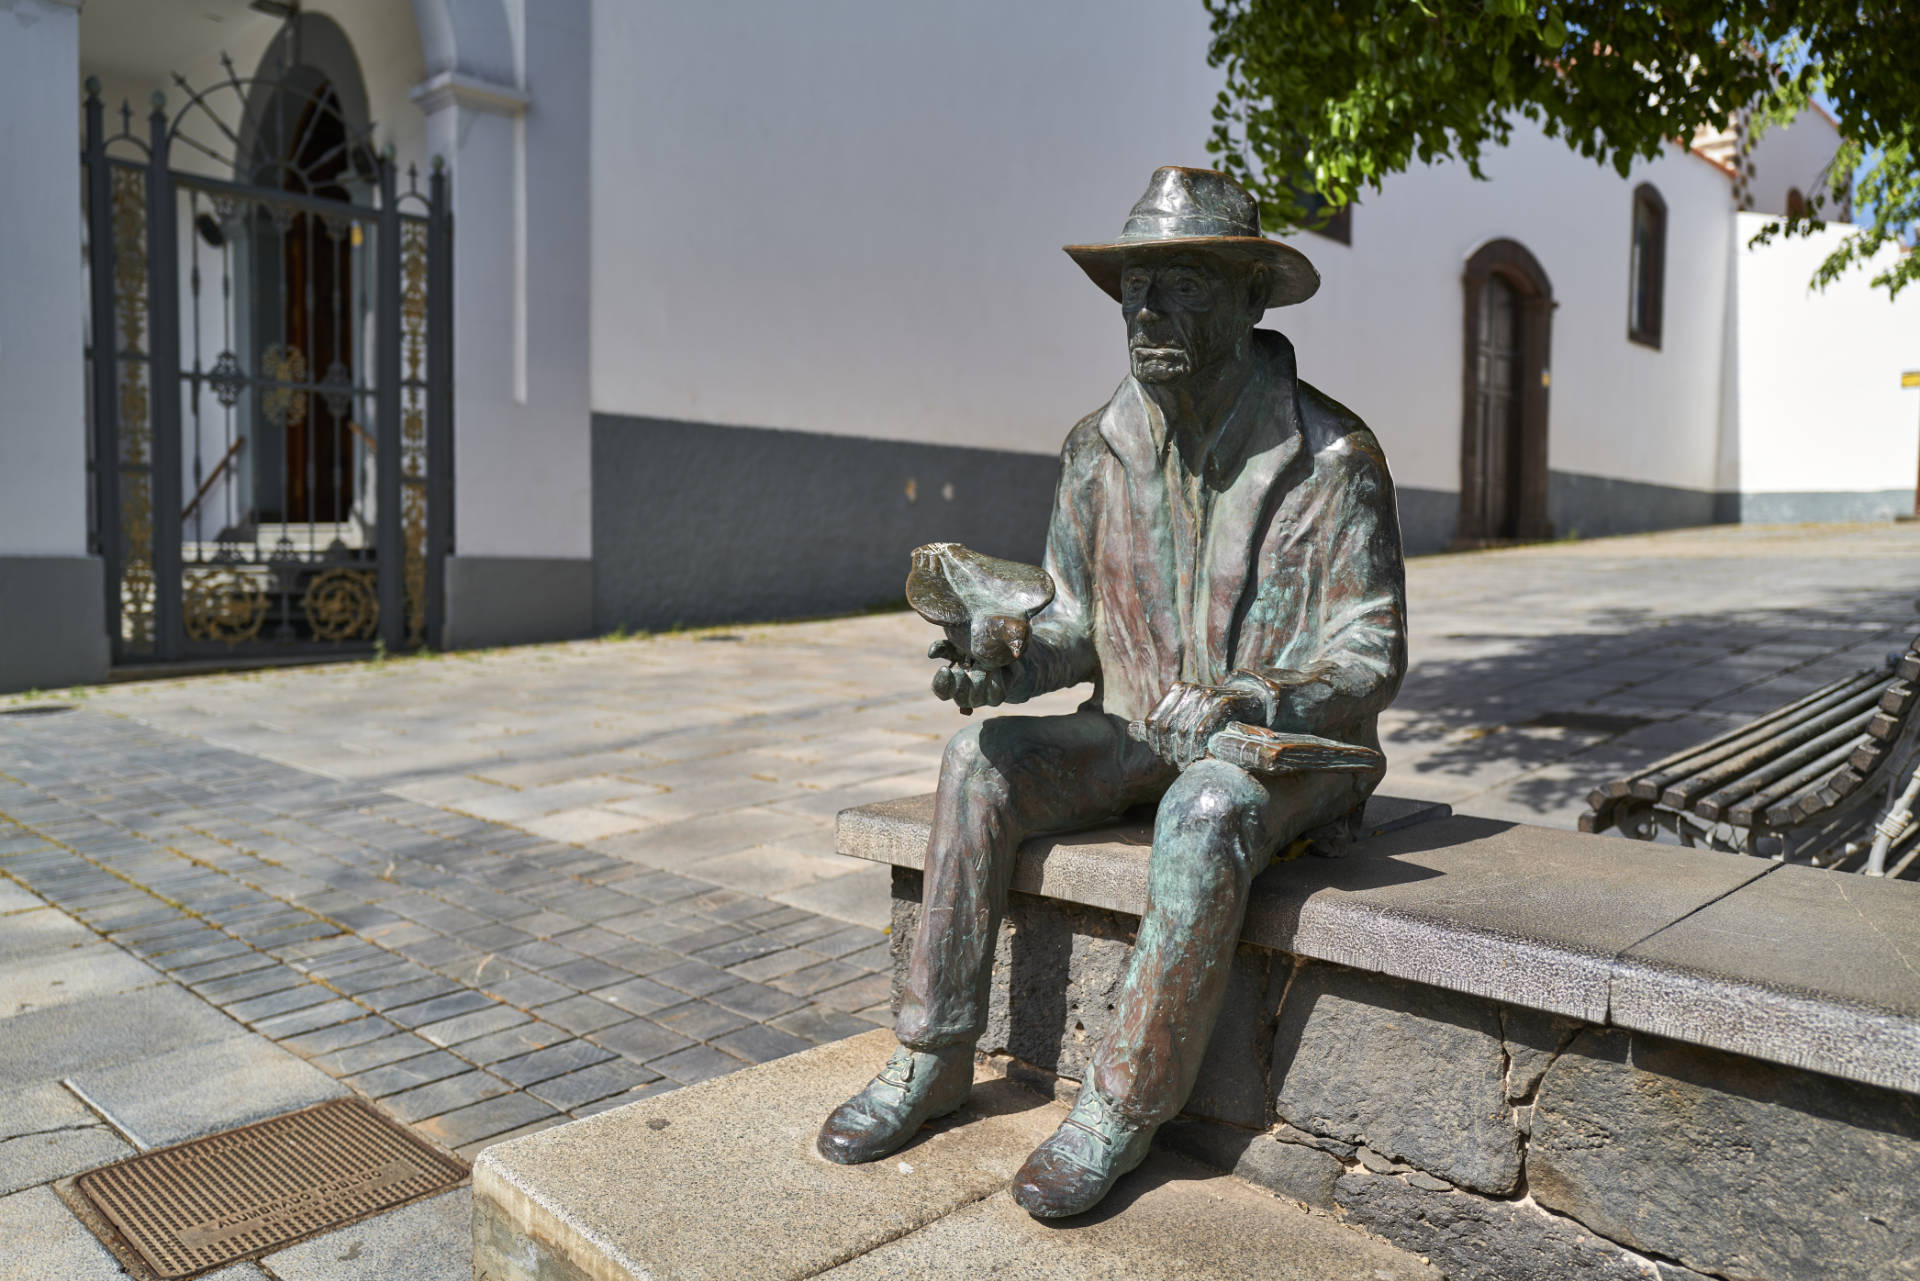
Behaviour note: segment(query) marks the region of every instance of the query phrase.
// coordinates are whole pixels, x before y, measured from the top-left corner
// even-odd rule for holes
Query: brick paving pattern
[[[93,712],[6,717],[0,748],[0,871],[233,1016],[465,1155],[494,1140],[861,1031],[885,1019],[887,943],[878,931]]]

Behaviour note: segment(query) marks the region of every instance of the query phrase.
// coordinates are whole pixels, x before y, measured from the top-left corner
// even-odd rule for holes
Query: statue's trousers
[[[1221,761],[1203,760],[1178,773],[1127,735],[1124,721],[1094,710],[1058,717],[1004,717],[965,728],[951,740],[945,754],[925,870],[922,909],[895,1031],[902,1044],[921,1050],[975,1042],[984,1030],[995,942],[1019,845],[1030,835],[1087,826],[1159,797],[1150,868],[1149,899],[1118,1004],[1116,1024],[1094,1057],[1091,1080],[1123,1116],[1138,1124],[1156,1124],[1176,1114],[1190,1093],[1219,1009],[1253,878],[1285,843],[1348,812],[1363,800],[1372,778],[1347,774],[1308,774],[1264,780]]]

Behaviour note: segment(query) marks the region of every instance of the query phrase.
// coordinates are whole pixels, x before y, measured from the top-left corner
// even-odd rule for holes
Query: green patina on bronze
[[[820,1151],[838,1162],[873,1160],[901,1147],[925,1121],[964,1104],[974,1044],[984,1028],[994,944],[1019,844],[1032,835],[1093,825],[1138,804],[1157,802],[1149,897],[1111,1034],[1099,1050],[1072,1116],[1015,1177],[1014,1198],[1036,1216],[1084,1212],[1144,1156],[1154,1131],[1186,1102],[1212,1031],[1253,877],[1294,840],[1359,810],[1385,771],[1375,724],[1406,671],[1404,568],[1391,479],[1380,446],[1359,418],[1297,377],[1292,346],[1281,334],[1253,328],[1265,309],[1311,297],[1318,277],[1295,249],[1260,237],[1255,202],[1229,179],[1207,170],[1159,169],[1119,240],[1067,250],[1098,284],[1122,303],[1131,371],[1107,405],[1075,426],[1064,448],[1043,573],[941,544],[917,552],[908,598],[947,633],[929,652],[944,661],[933,691],[966,711],[1092,682],[1092,697],[1067,717],[1003,717],[962,729],[946,749],[926,866],[923,908],[896,1028],[903,1050],[822,1128]]]

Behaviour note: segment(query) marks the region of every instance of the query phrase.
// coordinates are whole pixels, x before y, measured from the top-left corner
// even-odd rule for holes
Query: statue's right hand
[[[927,657],[949,664],[934,672],[931,691],[940,699],[953,702],[965,713],[979,707],[996,706],[1008,700],[1011,671],[1006,667],[985,667],[950,640],[944,639],[932,643]]]

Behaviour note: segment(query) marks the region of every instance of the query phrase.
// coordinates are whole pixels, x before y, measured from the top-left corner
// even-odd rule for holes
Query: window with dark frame
[[[1350,246],[1352,242],[1352,204],[1339,206],[1323,223],[1319,222],[1329,205],[1325,198],[1303,183],[1293,183],[1290,188],[1306,214],[1300,225],[1305,230]]]
[[[1628,336],[1631,341],[1657,349],[1661,347],[1663,313],[1667,207],[1654,185],[1643,183],[1634,191],[1630,264],[1630,303]]]

